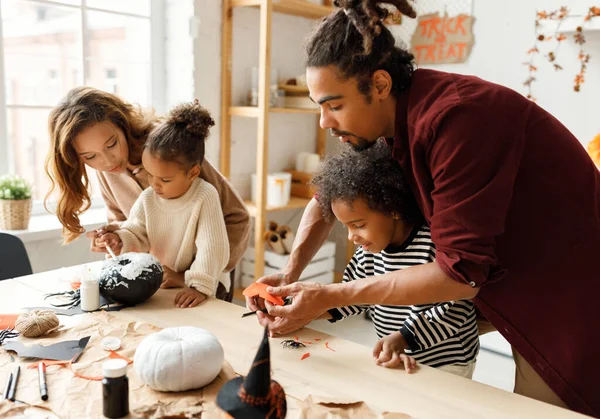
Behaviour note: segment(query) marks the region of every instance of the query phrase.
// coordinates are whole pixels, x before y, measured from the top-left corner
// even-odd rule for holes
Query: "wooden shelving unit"
[[[305,208],[310,200],[308,199],[291,196],[290,200],[286,206],[271,207],[267,206],[266,209],[267,212],[281,211],[285,210],[294,209]],[[245,203],[251,216],[252,217],[256,217],[258,213],[258,209],[255,203],[251,201],[245,201]]]
[[[221,105],[221,136],[220,169],[224,176],[229,177],[231,168],[231,116],[257,118],[257,202],[247,202],[248,209],[255,222],[254,246],[256,250],[254,276],[259,279],[264,273],[264,243],[263,234],[266,228],[266,212],[291,209],[304,208],[310,200],[292,197],[287,206],[274,208],[266,206],[266,186],[268,154],[269,113],[312,114],[319,115],[319,108],[311,109],[273,108],[269,107],[269,95],[268,88],[270,80],[271,54],[271,37],[272,19],[274,12],[311,19],[317,19],[332,13],[331,1],[325,0],[325,5],[318,5],[302,0],[223,0],[222,31],[222,68]],[[260,33],[259,50],[259,90],[257,107],[232,106],[231,91],[232,41],[232,10],[237,7],[257,7],[260,11],[259,29]],[[317,153],[325,155],[326,132],[319,127],[319,119],[316,117],[317,143]]]
[[[229,109],[229,116],[238,116],[252,118],[258,118],[260,114],[260,110],[258,107],[242,106],[230,106]],[[270,108],[270,113],[290,113],[313,114],[320,114],[320,110],[318,108],[312,109],[290,108]]]

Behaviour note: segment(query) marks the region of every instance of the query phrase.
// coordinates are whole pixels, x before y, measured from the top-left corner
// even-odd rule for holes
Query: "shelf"
[[[280,84],[279,83],[278,88],[290,93],[304,93],[309,94],[309,90],[307,86],[292,85],[284,84]]]
[[[317,19],[329,15],[334,11],[334,7],[314,4],[304,0],[273,0],[272,3],[273,11],[279,13],[312,19]],[[231,0],[231,7],[245,7],[252,6],[256,7],[263,4],[265,0]]]
[[[280,211],[292,209],[297,209],[306,207],[310,201],[310,199],[296,197],[292,196],[289,201],[288,205],[279,207],[267,207],[266,210],[268,212]],[[256,217],[257,213],[257,208],[255,203],[251,201],[244,201],[248,209],[249,213],[251,217]]]
[[[291,113],[312,114],[320,114],[320,109],[318,108],[311,109],[305,108],[272,108],[271,107],[270,112],[277,113]]]
[[[259,107],[243,106],[233,106],[229,108],[229,115],[234,116],[239,116],[253,118],[259,118]],[[304,114],[320,114],[320,109],[318,108],[313,109],[295,108],[270,108],[268,112],[275,113]]]

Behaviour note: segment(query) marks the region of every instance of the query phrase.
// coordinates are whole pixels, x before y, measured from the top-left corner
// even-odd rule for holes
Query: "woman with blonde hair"
[[[142,149],[150,132],[160,119],[151,112],[145,112],[139,107],[128,103],[116,96],[91,87],[78,87],[71,90],[51,112],[49,118],[49,131],[51,144],[46,160],[45,169],[51,180],[51,187],[45,202],[57,191],[56,214],[63,227],[64,242],[68,243],[85,232],[79,217],[90,207],[90,181],[85,169],[86,165],[96,170],[102,197],[107,207],[109,224],[118,225],[126,220],[135,201],[149,185],[148,175],[141,163]],[[225,271],[231,271],[240,259],[247,246],[250,228],[249,215],[240,197],[226,179],[204,159],[199,176],[214,186],[219,195],[224,216],[231,254]],[[107,252],[106,248],[95,240],[98,232],[93,231],[86,233],[92,240],[92,251]],[[171,273],[166,271],[166,284]],[[109,226],[105,231],[117,228]]]

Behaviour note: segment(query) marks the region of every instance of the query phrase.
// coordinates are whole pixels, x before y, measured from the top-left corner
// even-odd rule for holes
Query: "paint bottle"
[[[129,414],[129,394],[128,379],[126,375],[127,369],[127,361],[120,359],[111,359],[103,363],[103,378],[102,382],[103,392],[103,414],[106,418],[115,419],[124,417]]]

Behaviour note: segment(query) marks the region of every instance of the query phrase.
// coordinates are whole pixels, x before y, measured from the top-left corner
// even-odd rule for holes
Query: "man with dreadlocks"
[[[326,286],[295,282],[332,229],[332,224],[325,221],[314,198],[306,209],[287,265],[280,274],[259,279],[274,286],[267,290],[273,295],[294,297],[292,304],[282,307],[268,306],[268,314],[258,313],[259,322],[269,325],[271,333],[290,333],[334,307],[359,304],[411,305],[471,298],[481,313],[512,345],[517,370],[515,392],[587,414],[600,416],[597,380],[600,370],[596,355],[600,342],[600,306],[595,299],[600,289],[596,263],[600,240],[600,173],[576,138],[553,116],[514,91],[474,77],[416,68],[411,53],[395,45],[394,37],[381,21],[386,15],[383,4],[395,5],[407,17],[417,16],[409,1],[335,0],[338,9],[320,23],[307,44],[307,81],[312,99],[321,106],[321,125],[358,150],[369,148],[380,137],[385,137],[395,159],[399,162],[428,224],[437,250],[437,261],[371,278]],[[253,311],[265,303],[248,299],[247,303]]]

